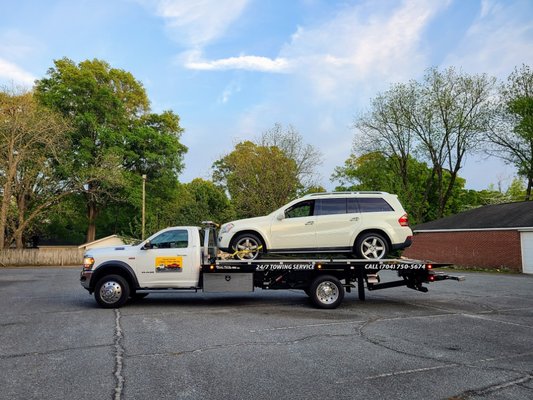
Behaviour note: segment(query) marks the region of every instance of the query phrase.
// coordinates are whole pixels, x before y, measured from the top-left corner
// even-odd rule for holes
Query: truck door
[[[181,288],[196,287],[199,273],[196,254],[200,250],[192,245],[193,240],[191,239],[189,230],[185,228],[168,229],[162,232],[155,237],[150,239],[149,244],[150,245],[139,251],[139,256],[136,263],[139,267],[143,283],[140,285],[146,284],[151,287],[174,287]]]

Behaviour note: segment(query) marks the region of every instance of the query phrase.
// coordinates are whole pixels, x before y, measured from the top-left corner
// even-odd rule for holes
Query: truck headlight
[[[224,234],[229,232],[234,226],[235,225],[231,223],[227,223],[229,224],[226,224],[221,227],[220,234]]]
[[[95,262],[95,260],[93,257],[87,256],[85,256],[83,262],[83,269],[86,270],[91,270]]]

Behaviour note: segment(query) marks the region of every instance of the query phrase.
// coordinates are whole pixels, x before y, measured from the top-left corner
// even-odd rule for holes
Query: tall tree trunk
[[[21,249],[24,248],[24,243],[23,238],[22,231],[18,231],[14,233],[15,244],[17,249]]]
[[[531,176],[528,178],[528,182],[526,194],[526,199],[524,200],[528,201],[533,200],[531,195],[533,184],[533,176]]]
[[[94,201],[89,201],[88,204],[88,210],[87,208],[88,214],[88,223],[87,238],[87,242],[91,242],[95,240],[96,232],[96,219],[98,211],[97,209],[97,205]]]
[[[17,196],[18,218],[18,224],[13,234],[15,240],[16,248],[21,250],[24,246],[23,237],[24,215],[26,211],[26,199],[23,191]]]
[[[10,206],[11,199],[12,195],[12,185],[14,173],[12,169],[7,175],[5,184],[3,189],[3,193],[2,202],[0,206],[0,250],[7,247],[6,234],[6,228],[8,213]]]
[[[3,191],[4,195],[2,199],[2,203],[0,207],[0,250],[4,249],[5,241],[5,234],[7,218],[7,210],[9,206],[10,193],[8,193],[7,184],[6,184]]]

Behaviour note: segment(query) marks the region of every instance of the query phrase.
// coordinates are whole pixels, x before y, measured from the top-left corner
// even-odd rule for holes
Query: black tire
[[[339,306],[343,299],[345,291],[343,286],[339,280],[336,277],[328,275],[316,277],[310,287],[310,296],[313,302],[318,308],[327,309],[333,309]]]
[[[250,233],[243,233],[237,235],[232,241],[231,247],[235,253],[235,258],[242,260],[252,260],[260,258],[264,252],[264,246],[262,241],[256,234]]]
[[[119,275],[108,275],[101,278],[97,283],[95,287],[95,293],[94,291],[95,298],[99,305],[104,308],[118,308],[125,304],[128,299],[130,292],[130,287],[126,279]]]
[[[382,235],[378,233],[369,232],[363,234],[357,238],[354,249],[356,257],[360,259],[385,259],[389,252],[389,245],[387,239]]]

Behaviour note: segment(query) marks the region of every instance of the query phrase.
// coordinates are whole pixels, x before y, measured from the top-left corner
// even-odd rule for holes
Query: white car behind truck
[[[131,298],[145,297],[148,293],[171,289],[176,290],[214,292],[252,292],[255,288],[268,289],[301,289],[307,293],[315,305],[321,308],[336,308],[343,300],[345,292],[357,287],[359,299],[365,300],[365,283],[368,290],[384,289],[389,287],[404,286],[423,292],[428,290],[423,284],[446,279],[463,279],[434,271],[434,267],[443,266],[421,261],[400,259],[382,260],[320,259],[218,260],[217,234],[214,224],[208,223],[204,229],[192,226],[172,227],[160,231],[138,245],[96,249],[88,250],[84,257],[80,280],[82,286],[95,296],[97,303],[104,308],[114,308],[122,306]],[[382,269],[397,270],[399,281],[380,283],[378,273]]]

